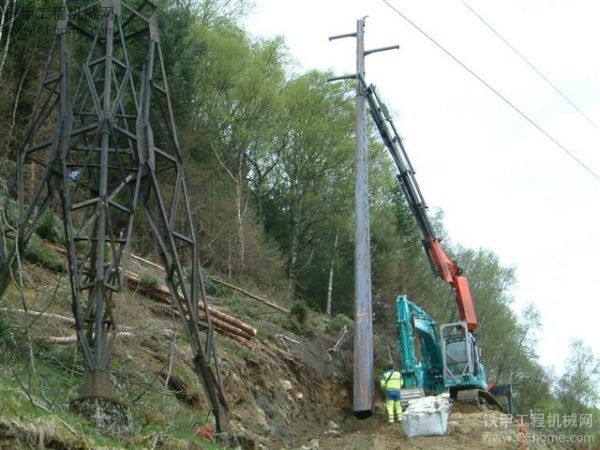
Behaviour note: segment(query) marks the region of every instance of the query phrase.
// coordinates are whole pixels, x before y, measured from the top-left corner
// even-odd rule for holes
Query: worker
[[[402,421],[401,392],[401,388],[403,387],[403,379],[401,373],[395,370],[393,364],[389,364],[386,371],[382,375],[380,379],[380,386],[386,397],[386,405],[388,417],[388,423],[398,422]]]

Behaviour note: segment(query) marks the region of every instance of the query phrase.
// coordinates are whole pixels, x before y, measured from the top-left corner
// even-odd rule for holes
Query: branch
[[[214,146],[212,142],[211,141],[210,146],[219,163],[229,176],[231,177],[233,181],[237,183],[237,179],[229,169],[225,163],[223,161]]]
[[[251,298],[264,304],[287,314],[289,314],[290,310],[271,302],[264,299],[241,288],[225,282],[211,276],[210,279],[214,282],[222,285],[239,292]]]
[[[264,304],[287,314],[291,313],[289,310],[279,305],[273,303],[255,294],[249,292],[239,287],[226,282],[214,277],[214,276],[207,275],[206,277],[215,283],[220,284],[231,289],[242,293],[247,296]],[[163,271],[166,270],[161,266],[138,256],[130,253],[130,257],[134,259],[149,265]],[[212,314],[214,314],[214,310],[212,308],[208,311]],[[132,274],[129,271],[128,274]]]
[[[9,47],[10,43],[11,34],[15,18],[16,0],[13,0],[12,5],[11,12],[11,16],[5,44],[4,51],[0,60],[0,81],[3,74],[3,70],[8,52]],[[4,20],[5,10],[2,15]],[[6,2],[5,6],[9,5]]]
[[[335,345],[327,350],[327,353],[329,358],[329,362],[332,362],[333,360],[332,354],[337,353],[345,342],[347,337],[348,332],[347,327],[345,324],[344,327],[339,338],[338,339]]]

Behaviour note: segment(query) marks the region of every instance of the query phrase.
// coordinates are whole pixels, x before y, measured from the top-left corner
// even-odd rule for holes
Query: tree
[[[239,272],[244,269],[246,249],[244,227],[249,198],[247,187],[248,180],[253,180],[257,190],[262,186],[267,169],[263,169],[274,150],[271,145],[276,140],[277,118],[281,116],[279,95],[284,79],[281,43],[278,39],[252,42],[238,29],[219,25],[215,29],[202,32],[206,43],[206,53],[198,69],[200,74],[194,111],[194,122],[192,132],[199,142],[209,148],[221,169],[234,184]]]
[[[276,238],[287,258],[288,282],[288,297],[294,297],[300,276],[305,270],[314,269],[320,273],[320,294],[312,297],[324,298],[326,273],[331,260],[331,247],[336,231],[336,216],[352,214],[345,208],[348,204],[345,197],[346,187],[352,182],[349,178],[353,162],[351,140],[353,133],[353,107],[346,99],[347,88],[343,85],[334,85],[326,83],[327,73],[311,72],[287,83],[283,93],[286,113],[284,120],[287,136],[285,145],[279,155],[269,182],[270,187],[265,204],[269,205],[266,215],[266,227]],[[313,286],[304,285],[302,290],[306,293],[311,292]],[[323,259],[323,250],[329,256]],[[312,277],[308,276],[303,281],[308,281]]]
[[[574,340],[570,346],[570,354],[565,362],[564,374],[559,378],[557,389],[557,396],[566,411],[570,413],[582,413],[588,408],[598,405],[600,398],[600,359],[595,356],[591,349],[580,340]]]

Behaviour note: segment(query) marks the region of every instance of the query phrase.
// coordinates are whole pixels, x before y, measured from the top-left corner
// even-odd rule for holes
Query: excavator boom
[[[441,326],[439,338],[435,329],[435,324],[425,311],[411,302],[403,295],[397,299],[398,329],[403,356],[404,374],[412,394],[418,395],[420,389],[438,392],[448,389],[452,397],[464,401],[484,402],[496,407],[501,407],[495,397],[487,391],[487,374],[481,359],[481,348],[476,334],[477,320],[468,280],[462,273],[462,269],[447,255],[435,233],[427,214],[427,206],[415,177],[415,172],[386,106],[381,101],[374,86],[368,86],[360,77],[370,107],[370,111],[379,132],[398,169],[398,178],[407,202],[423,236],[422,242],[434,273],[453,288],[458,309],[460,321]],[[511,385],[502,386],[509,401],[504,409],[510,412],[510,401]],[[415,349],[416,342],[420,343],[420,358]]]
[[[474,332],[477,327],[477,321],[468,281],[457,264],[446,253],[442,247],[440,238],[435,233],[427,214],[427,206],[415,177],[415,172],[406,152],[400,136],[396,129],[386,106],[380,99],[374,85],[365,86],[366,96],[372,116],[384,143],[391,155],[398,169],[398,179],[401,185],[410,208],[415,218],[423,236],[423,244],[434,273],[447,283],[453,287],[458,308],[460,320],[466,322],[469,331]]]

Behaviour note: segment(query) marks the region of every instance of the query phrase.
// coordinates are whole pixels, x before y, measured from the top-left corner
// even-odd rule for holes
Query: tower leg
[[[132,236],[134,216],[140,199],[166,269],[166,280],[194,354],[194,367],[214,414],[217,432],[228,429],[227,407],[222,389],[210,314],[201,322],[198,317],[199,301],[206,302],[200,269],[198,250],[168,87],[156,16],[156,2],[146,0],[101,0],[83,8],[102,7],[103,13],[98,27],[91,26],[77,15],[70,17],[67,8],[58,23],[56,36],[37,99],[38,104],[19,155],[19,199],[21,206],[20,230],[12,251],[0,252],[0,296],[6,287],[17,248],[22,251],[33,233],[42,214],[58,195],[62,208],[75,327],[86,370],[79,398],[72,402],[73,409],[92,420],[100,430],[112,434],[130,434],[133,430],[131,416],[126,407],[115,399],[110,377],[110,363],[116,330],[113,295],[123,288],[123,273]],[[67,32],[68,27],[89,43],[87,60],[70,68],[67,38],[76,34]],[[132,67],[126,44],[134,39],[147,44],[148,51],[144,67]],[[34,167],[31,186],[25,186],[26,167]],[[71,84],[71,74],[78,82]]]

